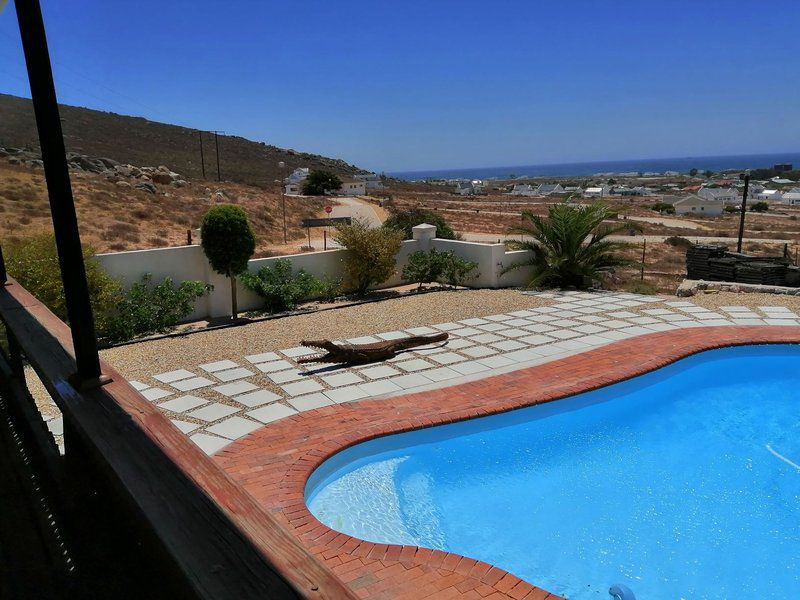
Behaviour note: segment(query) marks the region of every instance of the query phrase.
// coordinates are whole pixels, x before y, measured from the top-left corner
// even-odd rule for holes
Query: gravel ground
[[[501,290],[482,289],[474,290],[438,291],[322,312],[257,322],[243,326],[193,334],[188,336],[149,341],[105,350],[101,354],[104,359],[112,364],[128,378],[133,379],[189,365],[196,365],[223,359],[243,362],[243,356],[298,346],[302,339],[344,339],[417,326],[422,326],[546,305],[551,302],[538,298],[524,295],[516,290]]]
[[[756,308],[760,306],[781,306],[796,312],[800,311],[800,296],[757,293],[742,293],[710,291],[708,292],[701,292],[691,297],[685,299],[703,307],[714,309],[724,306],[745,306],[751,308]]]

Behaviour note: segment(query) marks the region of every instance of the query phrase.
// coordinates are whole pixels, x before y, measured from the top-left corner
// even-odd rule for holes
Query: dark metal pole
[[[749,188],[750,175],[748,172],[744,177],[744,182],[745,182],[741,207],[737,247],[737,253],[741,253],[743,240],[745,221],[746,209],[746,205]]]
[[[3,254],[1,245],[0,248],[0,285],[6,284],[7,280],[7,273]]]
[[[287,237],[286,214],[286,198],[285,193],[282,192],[282,203],[283,225],[283,232],[284,244],[287,244]]]
[[[202,132],[198,130],[201,161],[202,176],[205,180],[206,175],[204,161],[204,153],[202,136]]]
[[[218,141],[218,132],[214,132],[215,145],[216,155],[217,177],[217,182],[221,181],[220,168],[219,148]]]
[[[641,262],[640,280],[643,281],[644,277],[645,262],[646,256],[646,237],[643,241],[642,261]]]
[[[68,316],[70,322],[77,368],[77,384],[84,385],[100,381],[101,375],[93,315],[91,307],[77,219],[74,204],[58,107],[41,8],[38,0],[15,0],[15,4],[27,68],[43,161]]]

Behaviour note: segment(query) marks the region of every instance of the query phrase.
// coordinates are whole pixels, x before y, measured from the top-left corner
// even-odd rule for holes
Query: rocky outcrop
[[[755,284],[750,284],[734,282],[712,281],[694,280],[686,279],[680,285],[675,294],[679,297],[690,297],[700,293],[713,293],[721,291],[740,293],[764,293],[784,295],[800,295],[800,287],[792,287]]]
[[[124,164],[106,157],[93,157],[74,152],[67,152],[68,167],[71,171],[96,173],[104,176],[121,188],[134,188],[146,191],[150,193],[158,193],[157,185],[169,185],[175,187],[183,187],[190,185],[185,176],[174,172],[163,164],[157,167],[139,166]],[[44,168],[39,149],[27,148],[0,147],[0,158],[5,158],[10,164],[26,166],[30,168]]]

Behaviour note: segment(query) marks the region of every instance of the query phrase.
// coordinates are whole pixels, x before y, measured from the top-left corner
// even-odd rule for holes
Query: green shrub
[[[8,273],[63,321],[68,322],[65,298],[54,235],[46,234],[25,239],[4,249]],[[102,335],[107,327],[108,320],[121,297],[121,284],[105,272],[94,258],[94,249],[86,247],[83,252],[90,299],[98,335]]]
[[[333,173],[327,171],[315,170],[310,172],[308,176],[302,185],[302,193],[305,195],[319,196],[340,189],[342,185],[341,179]]]
[[[677,236],[670,236],[664,240],[666,244],[674,247],[679,248],[687,249],[693,245],[691,241],[683,237]]]
[[[168,332],[193,311],[195,301],[213,289],[211,285],[198,281],[185,281],[176,286],[169,277],[158,284],[153,285],[151,273],[147,273],[124,294],[115,311],[108,321],[108,325],[103,337],[109,342],[120,342],[152,334]]]
[[[230,278],[231,284],[232,318],[235,319],[238,315],[236,292],[236,276],[247,271],[248,262],[255,250],[255,237],[245,212],[241,207],[229,204],[219,204],[210,208],[203,218],[201,225],[201,245],[213,269],[217,272]]]
[[[358,295],[365,295],[370,286],[382,283],[391,277],[395,271],[395,258],[400,249],[402,242],[402,235],[390,229],[382,228],[370,228],[368,224],[360,220],[354,220],[351,225],[342,225],[337,228],[335,241],[348,250],[344,260],[344,269],[348,283]]]
[[[673,205],[666,203],[658,202],[651,207],[653,210],[663,214],[675,214],[675,209]]]
[[[723,207],[724,212],[729,213],[737,213],[741,212],[740,207],[732,205],[727,205]]]
[[[769,204],[764,201],[760,201],[751,205],[750,210],[756,212],[767,212],[769,208]]]
[[[395,212],[389,216],[383,224],[384,227],[398,231],[402,233],[405,239],[412,239],[413,235],[412,228],[418,225],[425,223],[436,226],[437,230],[436,237],[442,239],[460,239],[461,236],[454,231],[446,222],[444,218],[436,212],[428,210],[414,208],[412,209]]]
[[[272,266],[264,266],[255,273],[246,273],[241,276],[242,283],[248,288],[264,299],[265,309],[272,313],[294,309],[301,302],[312,298],[323,297],[329,298],[336,295],[337,284],[331,280],[323,281],[301,269],[295,273],[292,272],[292,267],[290,259],[277,259]]]
[[[433,249],[429,252],[417,251],[409,256],[408,262],[402,273],[402,278],[407,281],[418,283],[421,288],[423,284],[436,282],[445,283],[453,287],[459,286],[467,280],[479,276],[475,272],[478,266],[475,262],[464,260],[451,251],[441,252]]]

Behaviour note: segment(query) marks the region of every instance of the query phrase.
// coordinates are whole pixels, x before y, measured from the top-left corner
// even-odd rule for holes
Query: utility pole
[[[46,180],[60,268],[77,369],[73,382],[74,387],[82,388],[101,384],[108,379],[101,374],[95,329],[77,220],[70,180],[55,88],[41,8],[38,0],[16,0],[15,4],[30,86]]]
[[[216,157],[217,177],[217,182],[221,181],[220,166],[219,146],[218,141],[218,134],[224,134],[224,131],[218,131],[213,131],[215,144]]]
[[[206,176],[204,161],[204,153],[202,136],[202,132],[198,131],[201,162],[202,176],[204,180]]]
[[[741,208],[739,230],[738,234],[737,253],[741,253],[743,240],[745,221],[746,209],[746,205],[749,188],[750,175],[747,171],[744,176],[744,188]]]
[[[278,166],[281,174],[281,178],[278,182],[280,189],[282,204],[283,228],[283,238],[285,246],[288,242],[287,237],[286,212],[286,199],[284,183],[285,179],[283,176],[285,167],[285,163],[283,161],[279,161]]]

